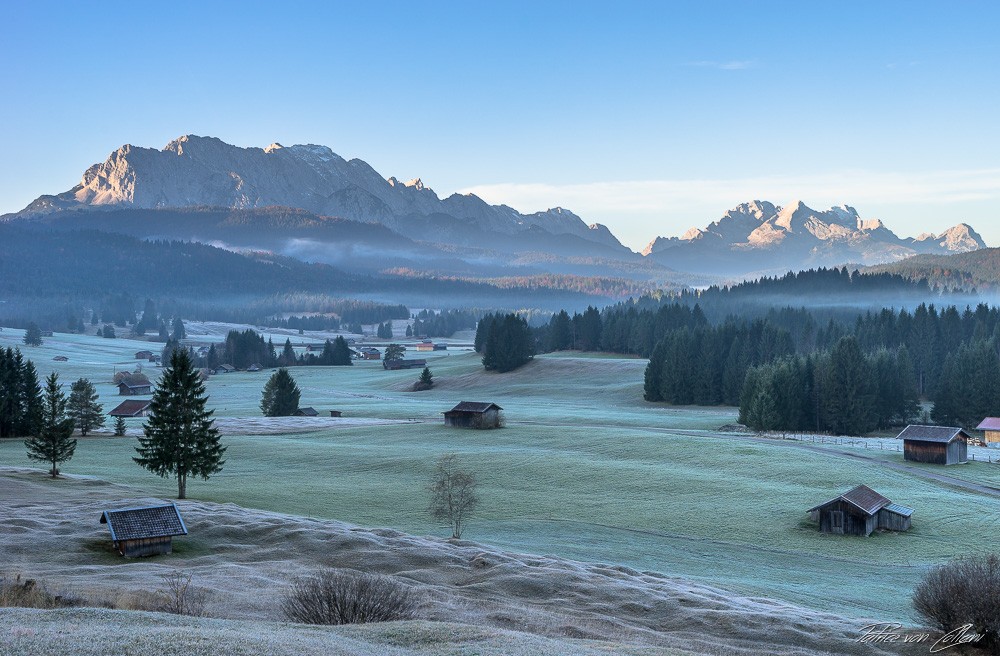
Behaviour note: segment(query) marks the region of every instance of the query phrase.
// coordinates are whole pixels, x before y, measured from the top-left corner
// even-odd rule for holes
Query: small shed
[[[215,369],[215,373],[218,374],[231,373],[236,371],[236,367],[232,365],[228,364],[219,364]]]
[[[114,547],[119,554],[126,557],[138,557],[172,553],[172,536],[187,535],[188,531],[175,504],[154,506],[104,511],[99,522],[108,525]]]
[[[428,341],[424,341],[416,345],[416,351],[431,351],[435,350],[435,346],[432,342]]]
[[[247,369],[248,372],[257,372],[261,371],[264,367],[260,364],[258,363],[254,363],[250,365],[249,365]]]
[[[503,409],[499,405],[489,402],[476,402],[462,401],[449,411],[443,413],[446,426],[482,429],[499,428],[501,424],[501,417],[500,413]]]
[[[296,409],[292,416],[304,416],[313,417],[318,416],[318,412],[314,408],[310,407],[305,407]]]
[[[126,400],[109,412],[109,416],[116,417],[124,417],[128,418],[137,417],[144,417],[149,415],[149,409],[151,405],[151,400]]]
[[[336,410],[330,410],[330,416],[333,417],[342,417],[342,411]]]
[[[382,358],[382,354],[380,350],[376,348],[372,347],[363,347],[360,351],[360,358],[364,360],[379,360]]]
[[[1000,442],[1000,418],[992,417],[986,417],[976,428],[976,430],[984,431],[984,441],[988,444]]]
[[[142,350],[135,353],[135,359],[140,360],[148,360],[154,355],[152,351],[148,350]]]
[[[53,361],[65,362],[68,361],[68,357],[63,355],[56,355],[58,356],[53,357]]]
[[[967,444],[970,438],[961,428],[953,427],[910,425],[903,430],[898,437],[903,440],[904,452],[904,459],[910,461],[946,465],[967,463]]]
[[[849,491],[813,508],[808,511],[814,521],[818,521],[820,531],[828,533],[851,535],[868,536],[876,530],[906,531],[910,529],[913,509],[894,503],[865,485],[859,485]]]
[[[151,384],[148,382],[144,382],[136,381],[132,382],[123,380],[118,384],[119,390],[119,395],[128,396],[135,396],[151,394]]]

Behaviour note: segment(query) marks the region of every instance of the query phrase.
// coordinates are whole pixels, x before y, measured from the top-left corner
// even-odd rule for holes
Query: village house
[[[360,349],[359,354],[360,359],[367,360],[379,360],[382,358],[382,354],[380,350],[376,348],[372,347],[364,347]]]
[[[424,352],[431,351],[435,350],[435,346],[432,342],[428,341],[424,341],[416,344],[416,350],[419,352]]]
[[[898,436],[903,442],[904,460],[926,463],[947,465],[967,463],[967,444],[970,438],[961,428],[952,427],[909,425]]]
[[[149,411],[151,404],[151,400],[126,400],[109,412],[109,416],[130,418],[135,417],[144,417],[149,415]]]
[[[975,430],[984,431],[984,441],[987,445],[1000,442],[1000,418],[994,417],[986,417],[976,428]]]
[[[473,402],[463,401],[450,410],[444,413],[445,426],[484,429],[499,428],[502,424],[502,417],[500,413],[503,409],[495,403],[487,402]]]
[[[159,506],[154,506],[104,511],[99,522],[108,525],[114,547],[119,554],[126,557],[138,557],[172,553],[172,536],[187,535],[188,531],[175,504]]]
[[[820,532],[837,534],[867,536],[876,530],[906,531],[910,529],[913,509],[894,503],[865,485],[859,485],[849,491],[808,510],[813,521],[818,521]]]

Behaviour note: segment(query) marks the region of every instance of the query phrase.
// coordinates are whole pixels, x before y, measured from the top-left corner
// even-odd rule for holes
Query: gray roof
[[[318,412],[314,408],[310,407],[305,407],[301,408],[298,408],[293,414],[297,416],[318,416]]]
[[[112,540],[116,542],[128,540],[184,535],[188,532],[175,504],[105,511],[99,522],[108,524],[111,534]]]
[[[909,425],[899,434],[899,438],[905,440],[946,443],[950,442],[957,438],[968,439],[970,438],[961,428],[955,427],[929,426],[917,425]]]
[[[816,510],[835,502],[842,500],[856,507],[868,515],[874,515],[882,508],[891,504],[890,500],[864,485],[859,485],[849,491],[815,507],[811,508],[808,512]]]
[[[494,403],[488,402],[474,402],[462,401],[448,412],[459,412],[484,413],[490,409],[503,410],[500,406]]]
[[[912,515],[914,511],[913,509],[899,504],[891,503],[882,509],[888,511],[907,517]]]

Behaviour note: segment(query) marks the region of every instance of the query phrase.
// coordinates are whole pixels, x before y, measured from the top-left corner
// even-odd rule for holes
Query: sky
[[[0,213],[18,211],[41,194],[63,192],[78,183],[84,170],[126,143],[161,148],[181,134],[211,135],[240,146],[307,143],[325,144],[344,157],[364,159],[385,177],[420,178],[441,196],[468,191],[527,213],[559,206],[607,226],[626,244],[638,250],[655,237],[680,235],[691,226],[703,227],[739,203],[758,198],[783,205],[798,199],[817,209],[849,203],[865,218],[880,218],[901,237],[942,230],[967,221],[992,245],[1000,245],[1000,38],[1000,3],[982,2],[542,2],[100,2],[0,3]]]

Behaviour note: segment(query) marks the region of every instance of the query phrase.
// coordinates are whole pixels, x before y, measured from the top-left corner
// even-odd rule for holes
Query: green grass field
[[[303,392],[302,405],[343,410],[346,417],[418,418],[426,423],[340,428],[284,435],[224,437],[229,448],[224,471],[209,481],[190,481],[189,497],[314,517],[333,518],[368,526],[387,526],[418,534],[448,535],[427,517],[427,487],[436,456],[454,451],[481,480],[482,507],[467,528],[466,538],[521,551],[626,565],[845,614],[887,621],[912,619],[908,600],[915,583],[933,564],[988,548],[1000,534],[998,500],[843,456],[716,435],[711,430],[736,419],[732,408],[666,408],[641,401],[643,360],[565,354],[541,357],[518,372],[502,375],[484,373],[474,353],[428,357],[439,386],[430,392],[405,392],[419,371],[385,372],[377,362],[341,368],[296,368],[292,372]],[[911,532],[903,534],[883,533],[867,538],[822,535],[808,522],[807,509],[863,482],[895,501],[916,508]],[[83,375],[96,381],[107,411],[120,400],[109,383],[114,367],[125,368],[144,343],[57,334],[42,347],[23,349],[44,375],[54,368],[66,384]],[[99,437],[81,440],[75,457],[63,470],[136,486],[167,498],[177,493],[174,482],[152,476],[132,463],[134,439]],[[261,388],[268,374],[237,373],[214,377],[206,384],[218,416],[257,416]],[[504,406],[508,427],[494,432],[445,429],[439,414],[459,400],[490,400]],[[0,464],[30,466],[20,440],[0,440]],[[975,462],[961,473],[980,482],[1000,483],[999,467]],[[16,345],[21,331],[0,331],[0,345]],[[692,435],[669,434],[663,429],[695,429]],[[69,362],[52,362],[56,354],[68,355]]]

